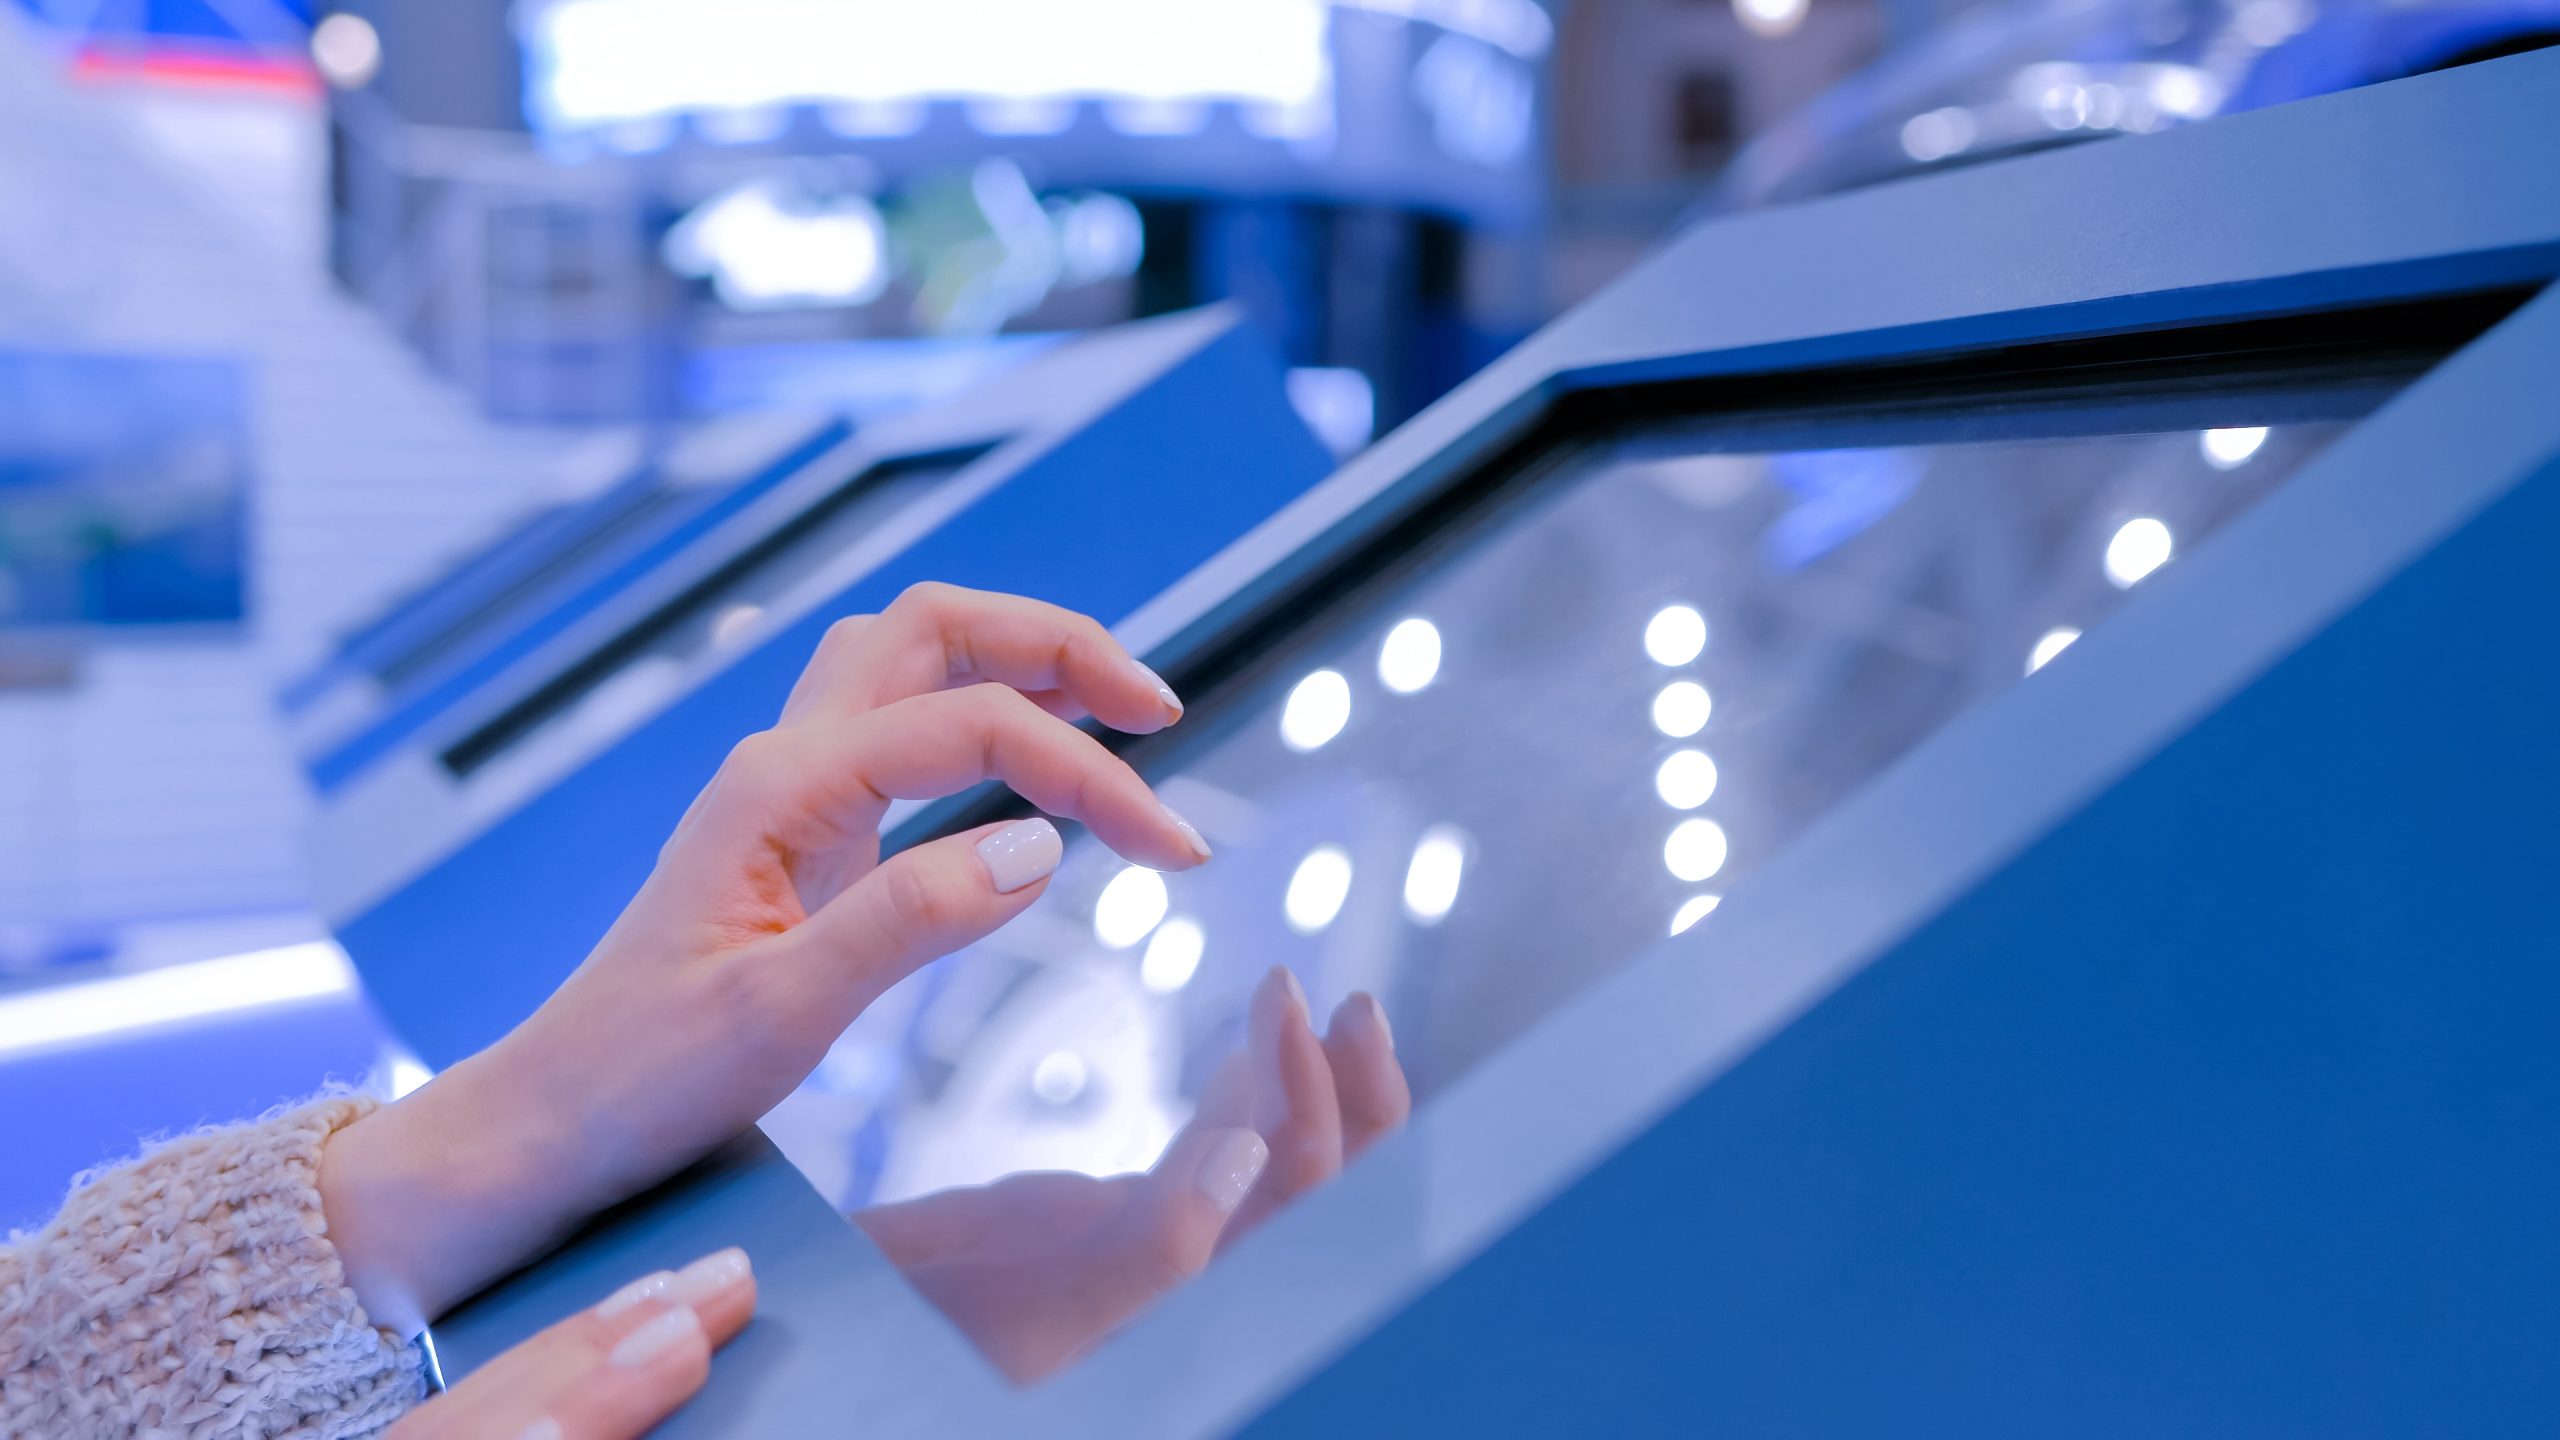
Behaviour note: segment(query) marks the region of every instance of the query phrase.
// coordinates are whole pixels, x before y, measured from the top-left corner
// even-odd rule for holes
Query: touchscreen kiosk
[[[648,871],[657,842],[739,735],[768,724],[827,624],[878,607],[926,579],[1031,592],[1113,621],[1319,479],[1330,460],[1289,403],[1276,359],[1231,313],[1216,309],[1132,325],[1061,345],[955,399],[836,437],[703,525],[637,557],[638,571],[539,624],[531,643],[468,676],[465,691],[398,716],[398,749],[351,774],[325,800],[314,849],[325,905],[377,1005],[429,1065],[444,1065],[502,1035],[566,975]]]
[[[2560,536],[2560,179],[2519,139],[2560,125],[2560,54],[2542,54],[1704,226],[1422,415],[1141,610],[1123,628],[1192,703],[1186,721],[1125,753],[1218,848],[1204,869],[1157,876],[1075,838],[1048,895],[1012,927],[919,973],[863,1017],[767,1125],[439,1325],[449,1373],[652,1267],[732,1242],[791,1264],[676,1434],[746,1434],[860,1412],[901,1433],[1635,1433],[1774,1430],[2244,1430],[2296,1416],[2323,1430],[2532,1429],[2560,1255],[2545,1216],[2560,1004],[2539,837],[2560,797],[2560,677],[2532,660],[2560,609],[2547,553]],[[1383,997],[1417,1104],[1410,1122],[1082,1359],[1035,1385],[1009,1384],[840,1212],[1038,1169],[1123,1173],[1155,1159],[1234,1040],[1249,987],[1275,962],[1300,976],[1319,1016],[1355,988]],[[893,845],[1020,809],[984,792],[915,816]],[[2110,226],[2074,233],[2017,218],[2084,213],[2103,195]]]
[[[347,637],[328,661],[285,688],[278,699],[307,770],[321,791],[334,790],[566,625],[648,572],[653,563],[703,535],[851,434],[843,419],[748,414],[695,427],[641,466],[589,496],[542,505],[497,538]]]

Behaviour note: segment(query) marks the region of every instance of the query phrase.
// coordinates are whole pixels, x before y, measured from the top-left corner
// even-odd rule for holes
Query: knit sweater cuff
[[[373,1326],[349,1288],[326,1229],[317,1183],[321,1152],[332,1134],[376,1108],[370,1099],[339,1094],[274,1114],[255,1124],[198,1132],[167,1143],[133,1162],[87,1177],[50,1225],[0,1251],[0,1434],[162,1433],[215,1440],[276,1436],[351,1437],[376,1433],[417,1401],[423,1389],[417,1351],[407,1340]]]

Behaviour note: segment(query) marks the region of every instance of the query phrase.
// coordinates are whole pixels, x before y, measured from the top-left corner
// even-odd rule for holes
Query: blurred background
[[[301,847],[315,801],[278,710],[295,682],[455,566],[731,417],[823,411],[858,427],[945,399],[1084,330],[1231,301],[1286,360],[1289,401],[1337,458],[1357,451],[1692,222],[2053,146],[2088,143],[2553,43],[2560,0],[901,0],[0,0],[0,1112],[11,1116],[0,1225],[40,1218],[72,1172],[128,1149],[135,1133],[234,1117],[307,1091],[323,1073],[395,1089],[419,1076],[373,1016],[317,913]]]

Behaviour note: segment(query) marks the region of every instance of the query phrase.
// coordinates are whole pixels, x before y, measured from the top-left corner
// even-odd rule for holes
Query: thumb
[[[852,993],[835,990],[825,1008],[832,1013],[856,1014],[892,985],[926,963],[978,941],[1015,917],[1041,896],[1064,851],[1058,830],[1047,818],[1035,818],[989,825],[915,847],[890,858],[829,901],[790,932],[794,944],[814,947],[828,963],[806,968],[812,983],[835,987],[851,981]]]

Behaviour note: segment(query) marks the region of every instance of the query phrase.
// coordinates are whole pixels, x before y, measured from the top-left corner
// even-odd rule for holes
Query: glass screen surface
[[[1276,963],[1302,979],[1318,1019],[1355,989],[1382,1000],[1418,1106],[1589,983],[1681,929],[1707,926],[1726,891],[1832,807],[1968,707],[2069,656],[2070,641],[2345,432],[2374,395],[2186,400],[2130,433],[2103,433],[2122,413],[1900,422],[1857,444],[1856,429],[1650,423],[1579,444],[1317,614],[1131,758],[1217,848],[1206,868],[1157,877],[1078,837],[1045,898],[1007,930],[910,978],[865,1016],[767,1128],[830,1197],[850,1208],[1042,1168],[1109,1174],[1150,1164],[1239,1036],[1251,987]]]
[[[1832,809],[1969,708],[2074,656],[2077,638],[2332,444],[2413,370],[2300,383],[2210,375],[2155,389],[2029,378],[2051,392],[1879,402],[1866,409],[1615,421],[1555,440],[1443,505],[1360,540],[1286,603],[1234,622],[1180,726],[1130,746],[1127,756],[1216,847],[1206,867],[1160,876],[1074,835],[1050,889],[1012,925],[903,981],[866,1012],[763,1128],[1012,1379],[1035,1380],[1076,1352],[1023,1359],[1021,1329],[1079,1286],[1017,1255],[1027,1235],[1066,1234],[1087,1271],[1101,1263],[1077,1216],[1118,1196],[1165,1194],[1195,1163],[1194,1110],[1232,1126],[1242,1050],[1257,988],[1280,965],[1304,984],[1317,1030],[1357,991],[1381,1000],[1417,1110],[1595,982],[1683,931],[1702,932],[1682,960],[1709,965],[1722,899]],[[980,1244],[936,1228],[981,1211],[1010,1217]],[[1353,1049],[1373,1034],[1356,1015],[1333,1032]],[[1146,1171],[1179,1143],[1168,1169],[1128,1182],[1083,1180]]]

